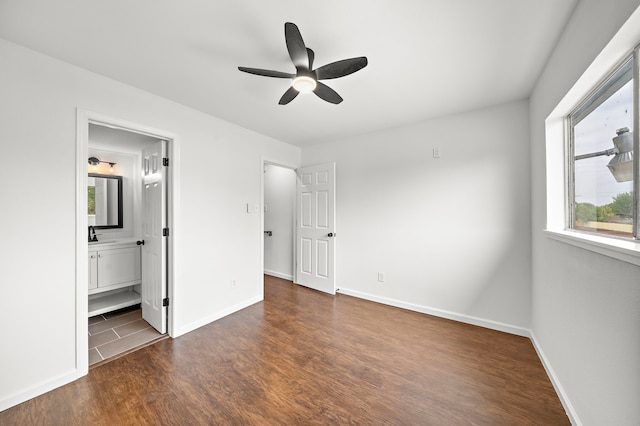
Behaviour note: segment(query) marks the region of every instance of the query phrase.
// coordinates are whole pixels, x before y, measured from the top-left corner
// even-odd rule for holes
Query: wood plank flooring
[[[165,339],[90,370],[89,375],[70,384],[0,413],[0,425],[112,425],[129,424],[180,425],[285,425],[336,424],[389,425],[568,425],[569,421],[529,339],[382,305],[339,294],[334,297],[301,287],[277,278],[265,277],[265,300],[241,311],[175,339]]]

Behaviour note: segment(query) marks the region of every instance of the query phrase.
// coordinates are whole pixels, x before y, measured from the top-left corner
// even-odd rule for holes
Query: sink
[[[103,244],[110,243],[114,243],[117,241],[115,240],[100,240],[98,241],[89,241],[88,244],[90,245]]]

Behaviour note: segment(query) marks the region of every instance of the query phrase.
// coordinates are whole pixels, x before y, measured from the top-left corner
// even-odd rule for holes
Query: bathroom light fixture
[[[94,170],[96,170],[99,163],[105,163],[110,165],[110,172],[114,172],[113,167],[118,163],[113,162],[103,161],[100,160],[96,157],[89,157],[88,160],[88,164],[90,164],[93,166]]]

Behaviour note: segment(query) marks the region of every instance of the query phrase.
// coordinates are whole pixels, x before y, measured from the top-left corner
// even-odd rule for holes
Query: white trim
[[[270,270],[264,269],[264,274],[275,277],[291,281],[293,281],[293,275],[278,272]]]
[[[535,336],[532,330],[530,332],[530,339],[547,374],[561,402],[572,425],[576,426],[580,426],[583,424],[578,416],[578,415],[560,381],[544,353]]]
[[[640,266],[640,242],[633,240],[628,240],[601,236],[577,231],[563,230],[543,230],[548,238],[568,244],[635,265]]]
[[[343,294],[392,306],[456,321],[516,335],[526,337],[530,337],[530,330],[525,328],[495,321],[453,312],[392,299],[350,289],[340,288],[336,292]]]
[[[199,320],[173,330],[175,331],[172,337],[178,337],[182,335],[204,326],[236,312],[246,308],[256,303],[259,303],[265,299],[261,296],[257,296],[241,302],[233,306],[221,310]]]
[[[65,385],[78,379],[87,374],[77,369],[59,376],[51,380],[46,381],[22,391],[10,397],[0,401],[0,412],[22,403],[36,397],[44,394],[52,390]]]
[[[174,325],[175,312],[174,285],[176,254],[175,246],[179,235],[179,230],[176,226],[179,214],[179,164],[179,137],[173,133],[91,111],[77,108],[76,113],[76,184],[76,339],[76,358],[77,378],[86,375],[88,371],[88,323],[87,319],[88,305],[87,269],[88,251],[88,245],[86,237],[87,222],[86,211],[86,190],[87,178],[86,159],[88,155],[88,128],[91,123],[150,136],[168,141],[168,154],[172,160],[168,174],[168,199],[167,226],[172,230],[168,242],[168,255],[167,294],[171,301],[167,311],[168,334],[174,338]]]
[[[88,133],[89,113],[77,108],[76,115],[76,213],[75,221],[76,225],[76,274],[75,279],[76,293],[76,366],[78,377],[88,374],[88,321],[87,317],[88,309],[88,244],[86,235],[88,227],[88,220],[86,212],[87,196],[87,168],[85,159],[88,155]]]

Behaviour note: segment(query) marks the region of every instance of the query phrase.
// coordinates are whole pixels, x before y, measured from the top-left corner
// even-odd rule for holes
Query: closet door
[[[296,202],[296,266],[295,283],[331,294],[335,294],[335,163],[329,163],[296,170],[297,177]]]

